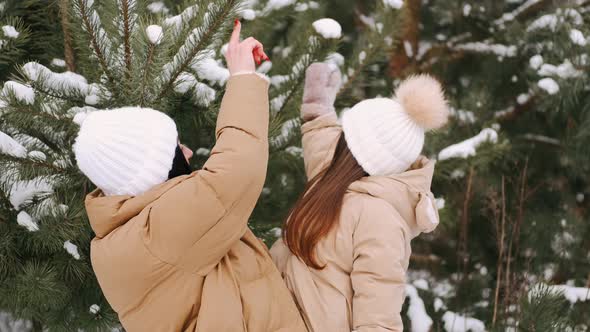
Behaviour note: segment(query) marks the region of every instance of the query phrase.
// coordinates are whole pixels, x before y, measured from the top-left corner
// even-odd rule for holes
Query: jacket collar
[[[119,227],[125,224],[158,198],[167,191],[192,175],[187,175],[174,178],[138,196],[130,196],[126,195],[114,196],[106,196],[99,188],[86,196],[85,203],[86,209],[91,226],[94,232],[98,238],[103,238]]]
[[[382,199],[389,203],[402,217],[413,232],[413,236],[417,236],[420,232],[428,232],[434,229],[433,220],[425,221],[418,217],[432,212],[421,210],[434,208],[433,196],[430,189],[434,171],[435,162],[421,156],[408,170],[402,173],[388,176],[369,176],[355,182],[349,187],[349,191],[366,194]],[[436,219],[436,223],[438,223],[438,214],[435,208],[434,212]]]

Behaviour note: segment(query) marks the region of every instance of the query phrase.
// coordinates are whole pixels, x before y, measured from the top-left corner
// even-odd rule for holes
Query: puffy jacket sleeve
[[[405,297],[405,276],[407,267],[406,256],[409,249],[409,240],[403,228],[399,214],[388,203],[372,199],[365,202],[359,221],[353,235],[354,254],[353,269],[351,276],[354,295],[352,304],[353,318],[353,329],[357,332],[368,332],[403,331],[401,312]]]
[[[303,138],[302,137],[303,154],[306,173],[308,179],[311,179],[329,165],[333,157],[335,148],[338,140],[342,132],[341,126],[339,125],[336,113],[332,107],[316,104],[303,104],[302,108],[330,108],[320,112],[313,113],[322,113],[323,115],[303,124],[301,129]]]
[[[202,169],[172,188],[155,201],[151,209],[147,242],[151,251],[168,263],[182,265],[193,271],[209,267],[217,263],[246,232],[248,219],[258,199],[265,180],[268,158],[268,82],[254,74],[234,76],[229,80],[217,120],[216,135],[217,140],[209,158]]]

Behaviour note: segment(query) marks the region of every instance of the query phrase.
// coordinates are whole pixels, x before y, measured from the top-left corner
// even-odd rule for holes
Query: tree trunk
[[[64,37],[64,53],[67,71],[76,72],[75,54],[73,49],[71,31],[69,27],[69,0],[59,0],[59,9],[61,20],[61,24]]]

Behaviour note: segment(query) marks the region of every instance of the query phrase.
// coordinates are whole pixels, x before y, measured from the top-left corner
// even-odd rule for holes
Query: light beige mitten
[[[303,104],[301,112],[302,117],[305,123],[316,118],[334,111],[334,102],[341,85],[341,75],[339,70],[334,64],[314,63],[307,68],[306,75],[303,98]]]

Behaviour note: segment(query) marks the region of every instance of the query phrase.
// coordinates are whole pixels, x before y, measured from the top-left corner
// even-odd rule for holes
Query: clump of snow
[[[471,12],[472,8],[470,4],[465,4],[463,7],[463,16],[469,16],[469,15]]]
[[[411,323],[411,332],[429,332],[432,326],[433,322],[431,318],[427,313],[423,300],[419,296],[416,288],[410,285],[406,285],[406,296],[409,297],[410,301],[407,313]]]
[[[270,82],[274,87],[278,87],[289,80],[290,76],[288,75],[275,75],[270,77]]]
[[[558,292],[562,293],[565,298],[571,303],[574,304],[580,302],[590,301],[590,288],[584,287],[577,287],[566,285],[551,285],[547,286],[549,290],[556,293]],[[534,292],[537,288],[533,288],[532,292]]]
[[[288,140],[291,135],[291,133],[299,127],[300,123],[300,119],[298,118],[293,118],[284,122],[281,128],[281,133],[271,139],[271,144],[276,146]]]
[[[548,93],[552,95],[558,93],[560,89],[559,86],[556,81],[551,78],[544,78],[539,81],[538,84],[539,87],[544,90]]]
[[[210,149],[204,148],[198,148],[195,153],[197,156],[201,156],[206,157],[210,155]]]
[[[428,281],[422,278],[418,279],[417,279],[412,282],[413,286],[414,286],[418,289],[427,290],[429,289],[428,282]]]
[[[296,3],[296,0],[269,0],[266,5],[264,12],[268,12],[286,7],[292,5]]]
[[[27,104],[32,105],[35,99],[35,93],[32,87],[13,81],[7,81],[4,85],[2,92],[2,95],[5,96],[9,95],[10,93],[14,94],[15,98],[20,101]]]
[[[282,235],[282,229],[280,227],[276,227],[270,230],[270,231],[273,236],[277,238],[280,238]]]
[[[531,95],[527,93],[522,93],[524,94],[520,94],[517,98],[517,103],[521,105],[525,104],[526,103],[530,100],[531,96]]]
[[[94,304],[89,307],[89,312],[92,314],[96,314],[100,311],[101,307],[96,304]]]
[[[542,76],[557,76],[561,78],[574,78],[582,76],[585,73],[580,70],[576,69],[573,65],[569,60],[565,60],[563,63],[557,66],[550,64],[543,64],[537,73]]]
[[[256,13],[254,10],[250,9],[244,9],[242,13],[242,18],[244,18],[246,20],[250,20],[250,21],[255,19],[256,17]]]
[[[300,147],[294,146],[290,146],[285,149],[285,152],[297,157],[301,157],[303,154],[303,149]]]
[[[80,259],[80,255],[78,251],[78,247],[72,243],[69,240],[64,242],[64,249],[72,256],[77,260],[79,260]]]
[[[394,9],[400,9],[403,5],[403,0],[383,0],[384,5]]]
[[[531,67],[532,68],[536,70],[538,69],[543,65],[544,61],[543,57],[540,55],[534,55],[534,56],[530,58],[529,63]]]
[[[39,230],[39,226],[38,225],[28,213],[24,211],[21,211],[17,216],[17,221],[18,225],[24,227],[30,232],[38,231]]]
[[[28,157],[32,159],[42,160],[46,160],[46,156],[43,152],[39,151],[32,151],[28,153]]]
[[[55,90],[65,90],[74,91],[79,94],[89,97],[89,101],[95,101],[94,105],[100,100],[101,90],[100,86],[96,84],[88,84],[86,78],[78,74],[72,72],[54,73],[46,67],[36,62],[29,62],[23,66],[23,72],[33,81],[40,81],[49,88]]]
[[[556,31],[557,27],[564,23],[568,22],[576,26],[584,25],[584,21],[582,16],[579,12],[571,8],[569,8],[564,10],[558,9],[555,14],[547,14],[540,17],[531,23],[527,29],[527,31],[532,31],[542,29],[548,29],[552,31]]]
[[[508,46],[500,44],[490,44],[483,42],[474,42],[462,44],[455,46],[456,49],[476,52],[485,53],[491,53],[503,57],[514,57],[518,51],[515,45]]]
[[[435,298],[433,303],[434,311],[437,312],[444,308],[444,303],[439,297]]]
[[[12,138],[6,134],[0,131],[0,153],[9,155],[14,157],[23,158],[27,155],[27,151],[25,147]]]
[[[287,95],[286,94],[282,94],[274,98],[270,101],[270,109],[274,112],[278,112],[283,107],[286,100]]]
[[[215,99],[216,95],[216,91],[204,83],[198,82],[196,78],[191,74],[184,72],[179,75],[176,81],[174,90],[178,93],[184,94],[190,91],[192,91],[195,101],[198,105],[207,106]]]
[[[413,57],[413,50],[412,46],[410,42],[406,40],[404,40],[403,43],[405,52],[409,59]]]
[[[572,42],[577,45],[582,46],[586,46],[587,42],[587,41],[583,34],[580,30],[574,29],[572,29],[569,35]]]
[[[56,58],[54,58],[51,63],[52,66],[59,67],[66,67],[66,63],[65,60]]]
[[[577,193],[576,196],[576,201],[579,203],[583,202],[585,198],[585,197],[584,193]]]
[[[460,110],[452,108],[450,108],[450,114],[451,116],[456,118],[462,123],[468,123],[472,124],[476,122],[476,118],[473,112],[471,111]]]
[[[366,58],[367,56],[366,52],[365,51],[361,51],[358,56],[359,59],[359,63],[362,64]]]
[[[230,75],[229,70],[223,66],[220,62],[215,60],[213,57],[214,54],[210,54],[206,57],[198,61],[191,66],[196,72],[199,78],[209,81],[215,84],[222,85],[229,79]]]
[[[317,33],[318,33],[327,39],[334,38],[332,39],[337,39],[341,37],[342,29],[339,23],[332,19],[328,18],[324,18],[318,20],[313,23],[313,26]]]
[[[438,210],[444,209],[446,203],[444,198],[435,198],[435,204]]]
[[[186,8],[183,12],[178,15],[164,19],[164,26],[173,28],[175,33],[181,30],[184,24],[185,24],[193,18],[195,17],[199,9],[198,5],[194,5]]]
[[[51,194],[53,191],[53,187],[46,179],[40,178],[24,181],[16,181],[12,183],[9,193],[9,199],[11,203],[15,209],[19,210],[23,204],[25,204],[29,202],[36,197],[45,196]]]
[[[151,12],[155,14],[161,13],[166,14],[170,13],[169,12],[169,8],[161,1],[155,1],[157,2],[153,2],[147,6],[147,9]]]
[[[4,25],[2,28],[5,37],[16,39],[20,34],[15,28],[14,26],[8,25]]]
[[[489,128],[485,128],[477,135],[471,138],[456,144],[450,146],[440,151],[438,158],[440,161],[453,158],[466,158],[471,156],[475,156],[477,147],[486,142],[496,143],[498,138],[497,132],[493,129]]]
[[[146,28],[146,32],[149,42],[154,45],[159,45],[163,37],[163,30],[161,26],[157,25],[150,25]]]
[[[265,74],[269,72],[272,68],[272,62],[270,61],[265,61],[257,68],[256,72]]]
[[[444,327],[447,332],[485,332],[485,324],[481,321],[477,319],[468,317],[448,311],[442,317],[444,323]]]
[[[329,54],[325,61],[326,63],[330,63],[334,64],[339,67],[343,66],[345,62],[344,56],[341,54],[336,52],[332,52],[334,53]]]

